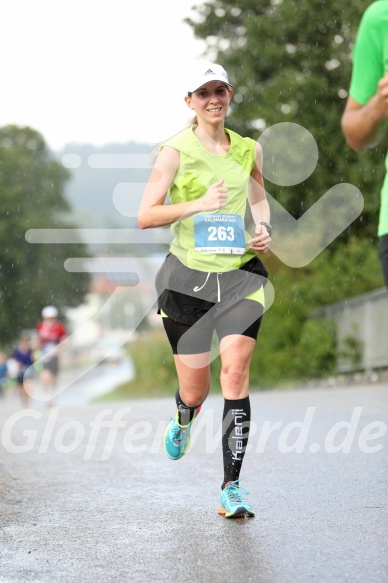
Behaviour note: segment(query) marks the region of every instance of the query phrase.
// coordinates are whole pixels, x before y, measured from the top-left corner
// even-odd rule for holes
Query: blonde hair
[[[198,125],[198,121],[197,116],[196,114],[190,121],[187,125],[185,129],[187,129],[193,126],[194,125]]]
[[[197,125],[198,123],[197,115],[196,114],[188,124],[185,129],[187,129],[193,126],[193,125]],[[188,97],[190,97],[192,96],[192,92],[188,92]]]

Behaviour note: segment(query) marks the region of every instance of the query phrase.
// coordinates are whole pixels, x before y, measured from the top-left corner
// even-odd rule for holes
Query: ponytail
[[[197,115],[195,115],[188,124],[185,129],[187,129],[193,126],[194,125],[198,125],[198,122]],[[188,92],[188,97],[190,97],[192,96],[192,92]]]

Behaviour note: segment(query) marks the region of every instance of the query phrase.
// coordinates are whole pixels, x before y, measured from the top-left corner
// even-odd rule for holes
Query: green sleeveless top
[[[204,195],[211,185],[223,178],[223,186],[228,187],[228,201],[226,207],[217,211],[202,213],[177,221],[171,225],[173,240],[169,250],[187,267],[206,272],[226,272],[239,268],[257,254],[245,244],[252,236],[245,231],[244,224],[246,209],[249,177],[256,161],[255,141],[250,138],[244,138],[231,130],[225,129],[230,138],[230,150],[222,155],[213,155],[203,146],[194,133],[195,125],[165,142],[162,146],[170,146],[180,152],[180,165],[169,191],[169,199],[172,204],[195,200]],[[210,247],[202,247],[207,252],[199,251],[198,236],[198,229],[210,230],[211,236],[218,237],[221,229],[221,238],[228,239],[230,226],[236,222],[242,225],[239,251],[228,251],[228,246],[217,252],[209,251]]]

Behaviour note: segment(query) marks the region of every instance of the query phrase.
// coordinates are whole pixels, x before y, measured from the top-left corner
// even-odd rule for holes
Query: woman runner
[[[140,206],[139,225],[141,229],[171,226],[173,237],[169,253],[157,275],[158,308],[173,353],[179,384],[175,397],[177,409],[166,430],[164,441],[166,453],[173,460],[179,460],[189,449],[191,426],[208,394],[210,387],[210,353],[213,331],[217,332],[221,361],[220,381],[224,400],[222,448],[224,471],[218,512],[228,518],[254,515],[252,507],[242,496],[250,493],[239,485],[240,472],[248,440],[251,414],[249,396],[249,368],[262,318],[264,299],[263,287],[268,274],[257,254],[266,253],[271,241],[270,213],[262,179],[262,150],[258,143],[225,128],[224,124],[233,91],[226,72],[219,64],[207,62],[198,65],[188,78],[186,105],[196,113],[191,126],[162,144]],[[253,238],[246,232],[244,223],[247,199],[255,225]],[[165,204],[168,192],[170,204]]]

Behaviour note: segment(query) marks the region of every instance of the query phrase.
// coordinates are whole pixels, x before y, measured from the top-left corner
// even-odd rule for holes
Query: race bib
[[[241,215],[229,214],[203,214],[194,216],[194,236],[195,250],[204,253],[227,254],[237,254],[241,255],[245,253],[245,238],[243,221]]]

